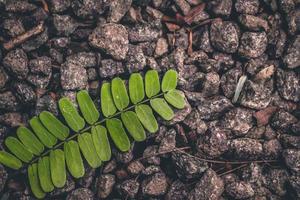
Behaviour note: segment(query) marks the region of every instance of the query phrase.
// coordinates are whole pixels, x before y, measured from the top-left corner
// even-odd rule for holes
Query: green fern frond
[[[125,152],[129,150],[131,146],[131,140],[138,141],[144,141],[146,138],[146,131],[153,133],[157,132],[158,128],[158,124],[153,110],[161,117],[166,120],[170,120],[175,116],[172,107],[179,109],[184,108],[185,104],[184,96],[182,92],[176,89],[177,83],[177,72],[173,70],[167,71],[160,83],[158,72],[154,70],[149,70],[145,76],[145,81],[139,73],[131,74],[128,84],[129,95],[123,80],[118,77],[113,79],[111,83],[103,83],[101,89],[101,113],[98,111],[96,106],[86,90],[77,92],[77,96],[78,110],[68,98],[64,97],[60,99],[58,103],[61,114],[65,120],[60,120],[51,113],[47,111],[43,111],[38,115],[29,120],[30,128],[24,127],[18,127],[16,137],[7,137],[4,143],[9,151],[0,151],[0,163],[10,168],[18,170],[23,166],[28,167],[27,171],[30,185],[33,193],[37,198],[44,198],[48,192],[53,191],[55,187],[60,188],[64,186],[66,182],[66,168],[74,178],[78,178],[83,177],[85,172],[84,168],[83,157],[92,168],[97,168],[104,162],[110,160],[111,156],[111,149],[109,137],[120,151]]]

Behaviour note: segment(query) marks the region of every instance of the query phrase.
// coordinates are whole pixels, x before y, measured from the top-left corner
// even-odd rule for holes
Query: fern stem
[[[118,112],[111,116],[106,118],[104,118],[101,120],[92,125],[90,125],[81,130],[81,131],[74,134],[69,137],[63,141],[62,141],[46,151],[40,155],[38,156],[26,165],[23,167],[25,167],[36,162],[37,161],[42,157],[45,156],[50,153],[51,150],[57,149],[63,145],[66,141],[69,141],[75,138],[79,135],[85,132],[90,130],[93,126],[95,126],[99,125],[103,123],[108,119],[113,118],[118,116],[124,112],[128,111],[134,108],[138,105],[143,104],[148,102],[152,99],[163,96],[166,93],[161,93],[159,94],[154,96],[138,103],[134,105],[130,106],[123,110]]]

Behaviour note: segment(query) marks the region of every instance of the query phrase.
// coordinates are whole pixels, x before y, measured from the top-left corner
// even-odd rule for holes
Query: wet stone
[[[37,88],[40,89],[46,89],[46,88],[48,85],[50,81],[51,75],[50,73],[48,76],[45,76],[37,74],[29,74],[27,78],[26,79],[26,80]]]
[[[126,64],[127,70],[128,68],[129,73],[131,73],[143,70],[146,64],[146,59],[144,55],[143,51],[141,47],[137,45],[131,45],[130,43],[126,59],[127,60]]]
[[[160,27],[160,22],[156,22],[154,22],[152,23],[140,25],[139,24],[134,27],[129,29],[128,32],[129,41],[132,42],[148,42],[156,40],[161,36],[161,31],[156,27],[157,25],[157,23],[159,23],[158,27],[159,25]]]
[[[2,115],[0,115],[0,123],[6,126],[8,126],[14,128],[15,128],[21,125],[24,125],[25,122],[21,114],[22,113],[12,112],[8,112]]]
[[[162,152],[169,151],[175,148],[176,148],[176,134],[177,134],[175,130],[173,129],[168,130],[166,133],[165,133],[163,138],[162,139],[160,143],[158,152]]]
[[[256,14],[258,12],[260,4],[259,5],[259,0],[237,0],[235,4],[235,8],[237,12],[247,14]]]
[[[168,192],[165,197],[166,200],[178,200],[187,199],[188,193],[188,191],[186,187],[183,183],[178,180],[176,180],[171,184]]]
[[[287,100],[290,100],[296,102],[300,101],[300,74],[295,73],[297,72],[289,71],[285,71],[281,69],[278,69],[277,72],[276,77],[277,75],[277,85],[278,91],[281,97]]]
[[[258,31],[262,29],[266,31],[270,30],[269,29],[268,22],[262,18],[251,15],[246,15],[244,14],[239,16],[239,21],[243,26],[252,31]]]
[[[300,149],[300,137],[298,136],[291,135],[287,134],[283,134],[281,135],[280,136],[280,141],[282,144],[284,148],[291,148]]]
[[[86,68],[85,70],[84,66],[78,65],[81,63],[76,60],[68,59],[67,57],[67,61],[61,66],[61,84],[63,89],[65,90],[69,90],[84,89],[87,85],[87,77]]]
[[[202,93],[206,96],[212,96],[218,94],[219,90],[220,82],[220,78],[218,74],[219,73],[214,72],[210,72],[206,74],[205,80],[203,84],[203,86]]]
[[[156,173],[162,172],[162,169],[158,166],[155,165],[151,165],[147,167],[142,171],[142,174],[147,176],[152,175]]]
[[[289,46],[283,60],[287,67],[292,69],[300,66],[300,36],[297,36]]]
[[[109,173],[110,173],[116,169],[117,165],[117,163],[115,159],[111,159],[110,161],[105,164],[103,168],[103,172],[104,174]]]
[[[56,100],[50,95],[45,95],[41,97],[39,97],[37,98],[35,110],[35,115],[39,115],[42,111],[46,110],[54,114],[54,115],[58,115],[58,109]]]
[[[284,11],[286,13],[288,13],[294,9],[295,5],[295,2],[297,1],[291,0],[279,0],[278,3],[280,7],[280,9]]]
[[[221,51],[228,53],[233,53],[238,49],[239,43],[239,30],[237,26],[237,25],[232,22],[226,21],[215,20],[211,25],[210,30],[210,36],[211,42],[214,48]]]
[[[289,31],[291,34],[292,35],[297,35],[295,34],[299,33],[300,29],[300,21],[299,23],[300,15],[300,10],[299,8],[294,10],[289,13],[288,14],[287,19],[286,19],[288,23]]]
[[[50,10],[54,13],[59,13],[64,11],[70,7],[71,3],[71,1],[69,0],[50,0],[49,2],[50,6]]]
[[[66,193],[71,191],[75,189],[75,183],[72,177],[70,176],[72,175],[67,174],[67,178],[66,183],[62,188],[56,188],[50,193],[50,197],[58,196],[59,195],[66,194]]]
[[[120,162],[125,164],[130,162],[133,158],[133,151],[134,145],[132,145],[129,151],[125,152],[120,152],[119,150],[115,149],[112,150],[112,152],[115,157],[117,162]]]
[[[17,0],[15,1],[8,1],[6,4],[5,10],[9,12],[14,12],[19,13],[17,12],[24,13],[30,12],[36,9],[36,6],[35,5],[30,3],[26,1],[23,1]]]
[[[8,176],[8,174],[3,166],[4,165],[0,165],[0,191],[2,191],[6,183]]]
[[[279,130],[286,131],[290,129],[292,125],[293,124],[298,122],[297,118],[288,112],[287,112],[283,110],[280,110],[274,114],[271,120],[271,125],[275,130]]]
[[[167,190],[168,185],[165,174],[163,173],[157,173],[147,178],[142,182],[142,187],[141,185],[143,195],[150,196],[159,196],[165,194]]]
[[[3,60],[3,64],[6,69],[14,74],[17,78],[21,79],[25,79],[27,75],[29,70],[28,67],[28,59],[26,53],[21,49],[16,49],[9,52],[8,53],[4,58]]]
[[[261,157],[263,153],[263,147],[261,143],[258,140],[246,138],[241,138],[237,139],[231,140],[229,148],[229,150],[231,153],[233,157],[233,158],[245,160],[252,160],[257,159]]]
[[[255,194],[253,189],[249,183],[242,181],[238,182],[234,182],[227,185],[226,184],[225,190],[227,194],[231,197],[235,199],[246,199],[254,196],[254,194]]]
[[[33,51],[33,50],[37,49],[47,42],[49,36],[48,35],[48,31],[46,27],[44,31],[40,34],[35,37],[32,37],[34,38],[28,40],[21,45],[23,50],[27,52]]]
[[[299,173],[300,171],[300,150],[298,149],[285,149],[282,154],[282,156],[288,168],[297,173]]]
[[[36,101],[36,96],[35,92],[28,84],[19,82],[17,82],[13,84],[13,87],[16,92],[16,96],[20,102],[21,102],[26,105],[33,105]]]
[[[88,80],[91,81],[98,79],[98,75],[96,69],[94,68],[88,68],[87,70]]]
[[[216,173],[216,172],[211,169],[208,169],[201,178],[199,182],[195,185],[195,188],[190,192],[188,196],[188,200],[196,200],[200,199],[207,200],[219,200],[224,190],[224,184],[222,180]]]
[[[102,175],[98,178],[97,183],[97,197],[100,198],[105,198],[109,196],[112,191],[113,188],[115,184],[115,176],[110,174],[105,174],[107,175]]]
[[[215,52],[213,55],[213,59],[217,61],[217,65],[219,66],[220,71],[224,72],[229,70],[230,69],[234,67],[235,61],[233,59],[231,54],[222,53],[218,52]]]
[[[159,147],[156,145],[151,145],[153,146],[149,146],[144,150],[143,157],[147,157],[147,159],[144,159],[150,164],[159,165],[160,163],[160,157],[156,156],[153,156],[151,155],[154,155],[158,153],[158,151]],[[148,157],[151,156],[153,157]]]
[[[41,74],[46,76],[51,74],[52,71],[51,58],[44,56],[34,59],[30,60],[29,63],[30,72],[36,74]]]
[[[68,36],[74,32],[78,26],[75,20],[68,15],[59,15],[55,14],[53,17],[53,23],[54,27],[57,32],[58,35]]]
[[[270,103],[272,99],[273,87],[273,79],[257,83],[251,81],[247,81],[244,86],[243,91],[241,95],[240,104],[248,108],[260,110],[266,108]]]
[[[243,73],[242,68],[238,67],[234,67],[236,68],[231,69],[222,75],[220,82],[221,87],[224,94],[227,98],[233,98],[235,92],[236,86],[238,82],[240,77],[241,77]]]
[[[172,155],[172,161],[176,170],[176,172],[179,178],[184,181],[193,180],[198,178],[201,177],[208,167],[207,163],[203,161],[201,161],[187,154],[177,152],[173,152]]]
[[[270,190],[276,194],[280,196],[282,196],[286,194],[287,190],[286,191],[286,186],[288,179],[288,174],[286,170],[278,169],[270,169],[265,175],[265,186]]]
[[[79,188],[73,191],[68,195],[66,199],[69,200],[92,200],[94,199],[94,195],[92,191],[86,188]]]
[[[206,26],[203,31],[201,35],[199,37],[195,42],[193,42],[195,46],[199,46],[199,50],[200,49],[207,53],[213,52],[213,47],[212,49],[210,38],[210,34],[208,30],[207,26]],[[193,38],[198,38],[194,36],[193,36]]]
[[[115,61],[111,59],[103,59],[105,60],[101,60],[101,65],[99,69],[99,73],[100,77],[104,78],[113,77],[121,74],[125,72],[125,70],[123,64],[120,62]]]
[[[264,142],[263,146],[264,152],[264,156],[269,159],[278,159],[281,154],[282,150],[282,147],[280,143],[277,139],[272,139],[274,140],[271,140]],[[300,143],[300,140],[299,141]]]
[[[293,192],[296,199],[299,198],[300,198],[300,175],[298,174],[294,174],[288,177],[289,178],[288,182],[291,187],[292,187],[292,191],[290,192]]]
[[[200,115],[200,118],[204,120],[213,120],[218,118],[233,107],[233,106],[229,100],[226,97],[222,96],[217,96],[197,102],[199,104],[197,107],[198,110]]]
[[[128,33],[126,29],[123,25],[110,23],[106,23],[96,27],[93,31],[89,36],[89,41],[90,43],[93,47],[101,49],[112,56],[114,58],[118,60],[122,60],[125,59],[129,48],[128,45]]]
[[[23,25],[21,20],[19,19],[7,19],[5,20],[4,20],[3,24],[3,28],[10,37],[15,37],[25,32],[25,29]]]
[[[226,113],[223,121],[221,122],[225,128],[227,128],[231,130],[235,136],[242,136],[246,134],[252,128],[253,124],[254,126],[252,116],[253,112],[250,110],[242,108],[235,108]]]
[[[145,167],[144,166],[140,161],[134,161],[130,163],[129,164],[127,168],[127,171],[131,174],[136,175],[143,171]]]
[[[215,0],[217,1],[213,1],[213,9],[212,7],[213,12],[217,15],[228,16],[231,14],[232,6],[232,0]]]
[[[0,109],[6,110],[9,111],[16,111],[18,109],[19,105],[19,103],[18,103],[16,98],[11,91],[5,91],[7,92],[0,93]]]
[[[197,139],[197,150],[202,153],[203,153],[211,158],[217,157],[220,156],[225,153],[228,149],[228,142],[227,137],[225,132],[221,131],[208,131],[208,133],[201,137]]]
[[[71,60],[75,62],[80,66],[84,67],[85,68],[94,67],[96,66],[98,61],[97,56],[95,53],[91,52],[81,52],[74,54],[68,57],[67,58],[68,61]]]
[[[130,8],[132,3],[132,0],[115,0],[117,1],[112,1],[110,5],[110,10],[108,20],[109,22],[118,23],[116,22],[120,21]]]
[[[243,33],[238,51],[239,54],[244,57],[249,58],[255,58],[259,56],[265,52],[267,45],[268,40],[265,32],[259,32],[261,33],[255,32],[246,32],[244,33]]]
[[[0,66],[0,89],[4,88],[9,79],[9,77],[5,71],[4,71],[3,67]]]
[[[202,120],[201,121],[201,116],[198,110],[194,110],[185,118],[186,119],[182,122],[192,130],[197,130],[195,131],[199,134],[204,134],[206,132],[207,128],[207,127],[206,123]]]
[[[164,54],[168,52],[168,44],[166,39],[164,38],[159,38],[156,43],[155,52],[156,57],[162,56]]]
[[[134,179],[130,179],[128,180],[127,180],[123,182],[118,185],[117,184],[117,189],[120,194],[120,195],[125,196],[127,196],[131,198],[134,198],[138,192],[140,184]]]
[[[75,15],[81,18],[90,19],[92,19],[96,17],[96,15],[104,13],[105,5],[103,0],[74,0],[73,2],[72,0],[71,6]]]
[[[186,98],[185,101],[185,107],[183,109],[179,110],[176,109],[174,113],[174,117],[172,120],[165,122],[167,121],[162,122],[166,125],[172,125],[183,121],[191,112],[192,108],[188,101],[187,100]]]

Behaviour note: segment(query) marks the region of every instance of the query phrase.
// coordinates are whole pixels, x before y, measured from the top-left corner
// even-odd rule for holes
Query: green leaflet
[[[135,111],[139,119],[145,128],[151,133],[155,133],[158,129],[158,125],[156,120],[153,114],[153,112],[150,106],[143,104],[142,104],[135,107]]]
[[[44,111],[40,113],[39,117],[42,123],[47,129],[49,131],[57,138],[61,140],[63,140],[68,137],[69,133],[69,128],[66,126],[61,122],[51,113],[47,111]]]
[[[32,191],[35,196],[39,199],[41,199],[45,197],[46,196],[45,192],[41,188],[38,176],[38,171],[36,162],[28,167],[28,175],[29,181],[31,188]]]
[[[84,118],[90,125],[96,123],[99,118],[100,115],[96,107],[91,98],[86,90],[82,90],[77,93],[77,98],[78,104],[80,108],[80,110]]]
[[[42,158],[40,158],[38,162],[38,174],[40,185],[43,191],[46,192],[51,192],[54,188],[54,186],[52,182],[50,171],[50,160],[48,156]]]
[[[120,151],[124,152],[129,150],[131,145],[128,137],[123,127],[122,122],[118,119],[113,118],[111,119],[106,120],[106,126],[108,130],[113,141],[117,147]]]
[[[151,106],[162,118],[166,120],[170,120],[174,117],[174,113],[172,109],[170,107],[165,100],[166,99],[160,98],[154,98],[156,99],[151,99],[150,102]]]
[[[59,100],[59,107],[62,114],[67,123],[71,129],[77,132],[84,128],[85,124],[85,123],[84,119],[80,116],[73,104],[68,98],[64,97]]]
[[[107,131],[105,127],[98,125],[92,127],[91,132],[93,141],[97,154],[102,161],[106,161],[110,160],[111,156],[111,150],[110,145],[107,134]]]
[[[164,95],[164,96],[168,103],[169,103],[176,108],[181,109],[183,109],[185,105],[184,95],[181,91],[174,89],[176,90],[171,90],[165,94]]]
[[[79,178],[83,176],[85,172],[83,163],[80,152],[79,147],[77,142],[72,140],[70,141],[69,141],[64,144],[64,149],[67,167],[68,167],[69,171],[74,178]]]
[[[9,150],[21,160],[28,163],[33,157],[33,154],[29,151],[27,149],[19,140],[13,137],[10,136],[6,138],[5,143],[5,144]]]
[[[145,88],[147,97],[150,98],[156,95],[160,92],[160,83],[159,79],[158,72],[154,70],[148,70],[145,76]]]
[[[146,136],[145,131],[143,127],[136,114],[132,111],[128,111],[126,112],[121,114],[121,118],[126,128],[130,134],[134,139],[136,141],[142,141],[146,139]]]
[[[89,164],[92,168],[96,168],[100,166],[101,165],[101,161],[96,152],[96,150],[93,143],[92,137],[90,133],[85,132],[85,133],[79,135],[78,138],[78,143],[80,147],[82,153]]]
[[[110,83],[103,83],[101,89],[101,104],[102,112],[105,117],[108,117],[116,113],[117,110],[114,104],[113,98],[112,97]]]
[[[144,84],[142,76],[138,73],[132,73],[129,80],[129,92],[130,98],[133,104],[136,104],[143,100],[145,96],[144,88]]]
[[[0,163],[6,166],[16,170],[21,168],[22,166],[22,162],[17,158],[13,155],[5,151],[0,151]]]
[[[46,147],[50,148],[54,145],[56,144],[57,140],[42,124],[38,117],[34,116],[29,122],[31,127],[39,139]]]
[[[111,90],[114,102],[117,108],[121,111],[129,105],[129,99],[125,85],[122,79],[118,78],[114,78],[112,81],[111,88]]]
[[[29,129],[25,127],[22,126],[17,129],[17,135],[19,139],[30,152],[36,155],[40,155],[44,150],[44,146],[43,145]]]
[[[58,149],[50,152],[50,164],[51,178],[54,185],[56,187],[60,188],[64,186],[66,181],[66,175],[65,158],[64,153],[62,150]]]
[[[171,69],[172,70],[168,70],[165,74],[162,81],[162,91],[165,92],[175,89],[177,85],[177,73],[176,71]]]

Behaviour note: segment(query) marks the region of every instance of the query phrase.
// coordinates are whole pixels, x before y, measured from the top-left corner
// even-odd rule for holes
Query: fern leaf
[[[111,90],[114,102],[118,110],[122,111],[123,110],[129,105],[129,99],[125,85],[122,79],[118,78],[114,78],[112,81],[111,88]]]
[[[85,123],[84,119],[80,116],[77,110],[73,104],[68,98],[64,97],[59,100],[59,107],[62,114],[64,118],[69,126],[73,131],[77,132],[84,128],[85,124]]]
[[[96,107],[91,98],[86,90],[82,90],[77,93],[77,101],[80,108],[80,110],[83,116],[87,123],[91,125],[95,123],[99,119],[100,115]]]
[[[50,164],[51,178],[53,183],[55,187],[60,188],[64,186],[66,181],[66,175],[65,158],[64,153],[62,150],[58,149],[50,152]]]
[[[42,143],[46,146],[46,147],[51,148],[57,143],[57,139],[45,128],[38,117],[33,117],[29,122],[30,125],[34,132]]]
[[[37,138],[28,128],[22,126],[17,129],[17,135],[19,139],[29,151],[35,155],[40,155],[44,150],[44,146]]]
[[[152,110],[151,107],[145,104],[142,104],[135,107],[135,111],[139,119],[143,125],[150,133],[154,133],[158,130],[158,126],[157,122],[155,118]]]
[[[82,160],[78,144],[76,141],[69,141],[64,144],[64,149],[66,161],[67,166],[69,171],[74,178],[79,178],[83,176],[85,172],[84,169],[83,160]]]
[[[38,164],[38,174],[39,180],[41,187],[44,192],[49,192],[53,191],[54,187],[53,183],[52,182],[50,171],[50,160],[48,156],[46,156],[44,157],[39,159]]]
[[[46,194],[42,189],[40,185],[40,184],[38,176],[38,170],[36,162],[28,167],[28,175],[29,181],[31,188],[31,189],[33,193],[38,199],[42,199],[43,198],[47,195]]]
[[[101,89],[101,104],[102,112],[105,117],[107,117],[111,116],[116,113],[117,110],[114,103],[111,92],[111,84],[109,83],[103,83]]]
[[[130,148],[130,142],[128,137],[123,127],[122,123],[119,119],[113,118],[112,119],[108,119],[106,122],[106,126],[114,143],[120,151],[125,152],[129,150]]]
[[[183,109],[185,105],[184,95],[181,91],[177,90],[171,90],[165,94],[164,95],[164,96],[168,103],[169,103],[176,108],[181,109]]]
[[[13,137],[9,136],[5,141],[5,144],[10,151],[21,160],[28,163],[33,157],[33,154],[29,151],[27,149],[19,140]]]
[[[145,89],[147,97],[150,98],[156,95],[160,92],[160,83],[159,79],[158,72],[154,70],[148,70],[145,76]]]
[[[94,145],[91,134],[86,132],[84,133],[79,135],[78,138],[78,143],[80,147],[81,151],[88,163],[92,168],[96,168],[100,166],[102,162],[98,155],[94,146]]]
[[[136,104],[142,101],[145,97],[144,84],[142,76],[138,73],[134,73],[130,76],[129,83],[129,93],[131,101],[134,104]]]
[[[162,90],[163,92],[167,92],[176,88],[177,84],[177,72],[174,70],[168,70],[165,74],[162,81]]]
[[[100,125],[96,126],[93,126],[91,130],[92,137],[93,141],[96,151],[97,154],[102,161],[106,161],[110,160],[111,156],[111,150],[108,137],[106,128]]]
[[[154,98],[156,99],[151,99],[150,102],[151,106],[162,118],[166,120],[170,120],[174,117],[174,113],[173,111],[167,103],[163,98]]]
[[[22,162],[17,158],[13,155],[5,151],[0,151],[0,163],[1,163],[6,166],[11,168],[14,169],[18,170],[19,169],[22,167]]]
[[[127,130],[136,142],[137,141],[144,141],[146,138],[145,130],[144,129],[136,114],[132,111],[128,111],[123,113],[122,112],[121,117],[122,121]]]
[[[39,117],[42,123],[47,129],[50,132],[57,138],[61,140],[63,140],[67,138],[69,134],[70,131],[68,127],[66,126],[61,122],[51,113],[47,111],[44,111],[40,113]]]

